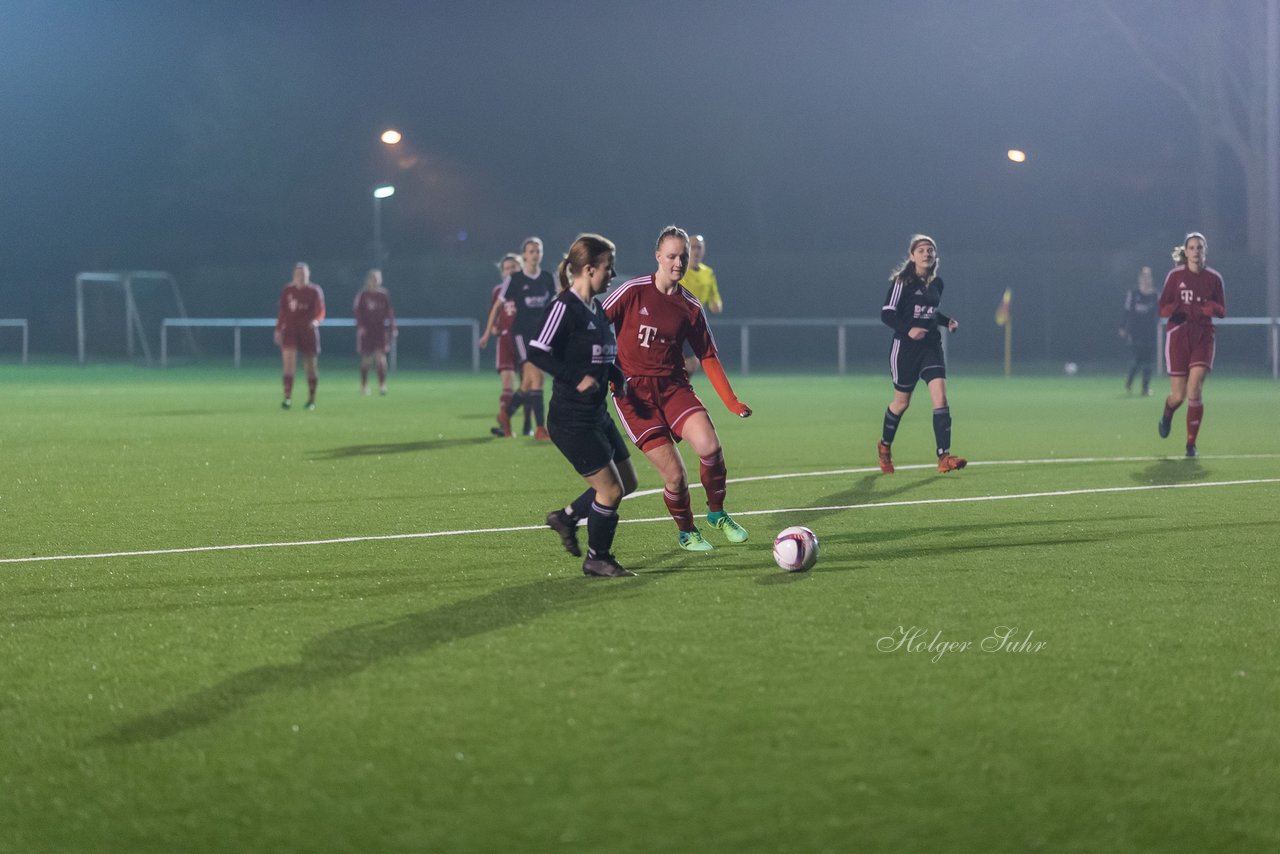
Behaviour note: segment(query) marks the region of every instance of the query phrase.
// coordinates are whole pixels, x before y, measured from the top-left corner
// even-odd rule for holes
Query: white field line
[[[80,560],[274,548],[282,548],[338,544],[546,530],[546,525],[502,527],[384,535],[375,535],[268,543],[237,544],[79,554],[0,558],[0,565],[70,560]],[[1272,484],[1280,483],[1279,477],[1210,482],[1093,488],[982,496],[925,499],[828,506],[814,506],[746,511],[735,510],[733,516],[751,516],[822,511],[837,511],[980,502],[1148,491]],[[995,461],[970,465],[1026,465],[1030,464],[1147,461],[1163,459],[1147,457],[1123,457],[1119,458],[1086,458],[1054,460]],[[729,483],[855,473],[878,472],[878,467],[750,477],[730,479]],[[620,520],[622,524],[669,522],[671,517],[665,516]],[[1239,455],[1235,456],[1216,456],[1212,459],[1270,459],[1277,455]],[[933,465],[898,466],[899,470],[929,468]],[[627,498],[651,494],[655,491],[638,492]]]

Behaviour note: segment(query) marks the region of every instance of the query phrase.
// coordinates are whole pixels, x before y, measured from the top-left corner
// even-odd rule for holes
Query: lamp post
[[[385,252],[382,239],[381,226],[381,204],[383,199],[388,198],[394,194],[395,188],[391,185],[385,185],[374,188],[373,193],[374,217],[373,221],[374,231],[374,264],[376,268],[382,269],[385,262]]]

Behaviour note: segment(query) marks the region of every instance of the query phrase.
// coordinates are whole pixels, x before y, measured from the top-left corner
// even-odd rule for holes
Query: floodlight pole
[[[1266,244],[1266,299],[1267,313],[1271,320],[1268,339],[1270,344],[1273,379],[1280,379],[1280,161],[1280,85],[1280,0],[1268,0],[1266,20],[1267,41],[1266,52],[1266,154],[1265,179],[1267,183]]]
[[[385,262],[385,250],[382,237],[381,206],[382,200],[393,195],[395,191],[394,185],[383,185],[374,189],[373,194],[374,217],[373,221],[374,235],[374,268],[383,269]]]

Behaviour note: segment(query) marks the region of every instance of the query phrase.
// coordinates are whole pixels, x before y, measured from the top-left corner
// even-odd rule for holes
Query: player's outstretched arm
[[[724,404],[730,411],[739,416],[745,418],[752,414],[752,410],[738,399],[734,393],[718,357],[712,357],[701,360],[701,365],[713,387]]]

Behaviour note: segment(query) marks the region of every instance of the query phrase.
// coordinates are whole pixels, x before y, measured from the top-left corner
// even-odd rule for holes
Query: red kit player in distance
[[[393,306],[389,293],[383,286],[382,270],[372,268],[366,275],[364,286],[356,295],[353,305],[353,315],[356,325],[356,348],[360,358],[360,385],[362,394],[369,395],[368,376],[370,367],[376,364],[380,395],[386,395],[387,354],[390,350],[393,338],[398,334]]]
[[[295,265],[292,281],[284,287],[280,296],[274,338],[276,344],[281,347],[284,397],[281,408],[290,409],[298,354],[302,355],[308,386],[307,410],[314,410],[318,376],[317,365],[320,346],[318,326],[325,316],[324,294],[319,286],[311,282],[309,265],[301,262]]]

